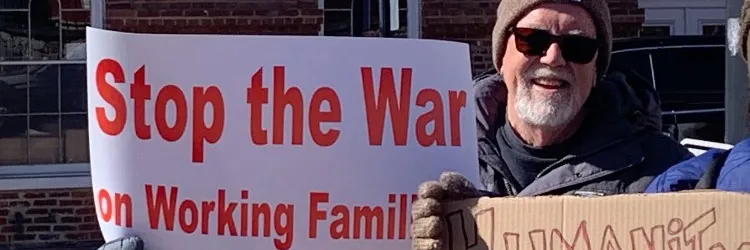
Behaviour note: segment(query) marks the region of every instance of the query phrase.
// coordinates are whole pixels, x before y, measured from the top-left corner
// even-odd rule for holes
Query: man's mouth
[[[546,89],[555,90],[564,88],[569,87],[570,83],[564,80],[555,78],[535,78],[537,79],[532,79],[532,83],[537,86]]]

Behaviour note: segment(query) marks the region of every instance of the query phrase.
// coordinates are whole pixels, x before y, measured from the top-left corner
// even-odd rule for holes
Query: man
[[[475,83],[479,145],[480,180],[487,191],[478,191],[463,177],[456,173],[444,173],[439,180],[423,183],[418,190],[420,199],[415,202],[412,208],[413,223],[412,228],[413,250],[441,249],[443,223],[440,216],[440,203],[447,200],[470,198],[479,196],[606,195],[629,193],[642,193],[656,176],[675,164],[693,156],[688,150],[675,141],[661,133],[661,117],[658,99],[651,86],[627,79],[624,74],[608,71],[612,38],[610,16],[606,0],[502,0],[498,6],[496,23],[492,34],[493,60],[498,73],[480,79]]]

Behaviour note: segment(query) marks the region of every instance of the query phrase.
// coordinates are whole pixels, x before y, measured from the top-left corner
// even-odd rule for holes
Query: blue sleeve
[[[728,156],[723,167],[720,172],[719,178],[717,181],[717,189],[726,191],[743,192],[750,192],[750,139],[746,139],[736,144]]]
[[[711,149],[700,155],[690,158],[671,167],[663,173],[656,177],[649,186],[645,189],[644,193],[656,193],[678,191],[686,189],[691,189],[698,181],[700,179],[708,165],[709,165],[716,155],[724,151],[725,150]]]

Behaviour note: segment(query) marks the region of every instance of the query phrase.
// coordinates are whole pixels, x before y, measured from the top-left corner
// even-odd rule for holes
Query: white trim
[[[686,17],[684,8],[666,9],[661,9],[657,8],[655,9],[645,9],[645,20],[643,24],[645,26],[656,26],[671,25],[671,35],[684,35],[686,32]]]
[[[663,24],[666,22],[672,22],[674,30],[672,35],[702,35],[702,25],[705,23],[715,23],[717,24],[724,23],[726,19],[726,5],[727,0],[638,0],[638,7],[645,10],[645,18],[644,25],[654,25]]]
[[[638,0],[638,7],[643,9],[666,8],[724,8],[726,4],[726,0]]]
[[[321,13],[322,22],[321,22],[318,34],[318,36],[324,36],[325,18],[325,8],[324,4],[325,0],[318,0],[318,10],[319,8],[322,12]]]
[[[91,27],[103,29],[105,26],[106,7],[105,0],[90,0],[90,25]]]
[[[724,143],[708,141],[704,140],[688,138],[686,138],[679,142],[683,145],[688,146],[693,145],[703,147],[713,148],[717,149],[728,150],[733,148],[733,145]]]
[[[724,20],[698,20],[698,24],[701,29],[706,26],[726,26],[726,21]]]
[[[709,148],[725,150],[729,150],[733,148],[733,145],[724,143],[714,142],[696,139],[686,138],[679,142],[684,146],[693,154],[697,156],[708,151],[702,148]],[[694,148],[697,146],[699,148]]]
[[[669,21],[663,21],[659,22],[656,21],[649,23],[644,23],[643,22],[642,27],[665,27],[669,28],[669,35],[674,35],[675,30],[674,23]],[[640,36],[640,30],[638,35]]]
[[[15,66],[36,65],[74,65],[85,64],[87,60],[36,60],[24,61],[21,60],[17,61],[0,61],[0,66]]]
[[[91,179],[90,164],[86,163],[78,163],[76,164],[57,164],[0,166],[0,190],[6,191],[9,190],[49,189],[70,188],[87,188],[91,187]]]
[[[726,19],[726,10],[723,8],[706,8],[702,9],[687,9],[686,14],[687,30],[689,35],[702,35],[703,31],[703,25],[725,25]]]
[[[407,2],[407,37],[409,38],[418,39],[422,37],[421,31],[422,31],[421,23],[422,19],[422,15],[421,11],[422,0],[412,0]]]

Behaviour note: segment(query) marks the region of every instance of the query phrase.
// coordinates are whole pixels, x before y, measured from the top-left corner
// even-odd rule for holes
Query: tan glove
[[[144,250],[144,242],[140,237],[136,236],[126,236],[107,242],[96,249],[99,250]]]
[[[453,172],[445,172],[441,174],[439,181],[428,181],[421,184],[418,189],[418,195],[419,199],[413,203],[412,210],[413,222],[411,226],[412,246],[412,250],[441,250],[445,242],[444,234],[446,225],[444,221],[441,207],[441,203],[485,196],[495,196],[495,194],[488,192],[476,189],[472,183],[461,174]]]

